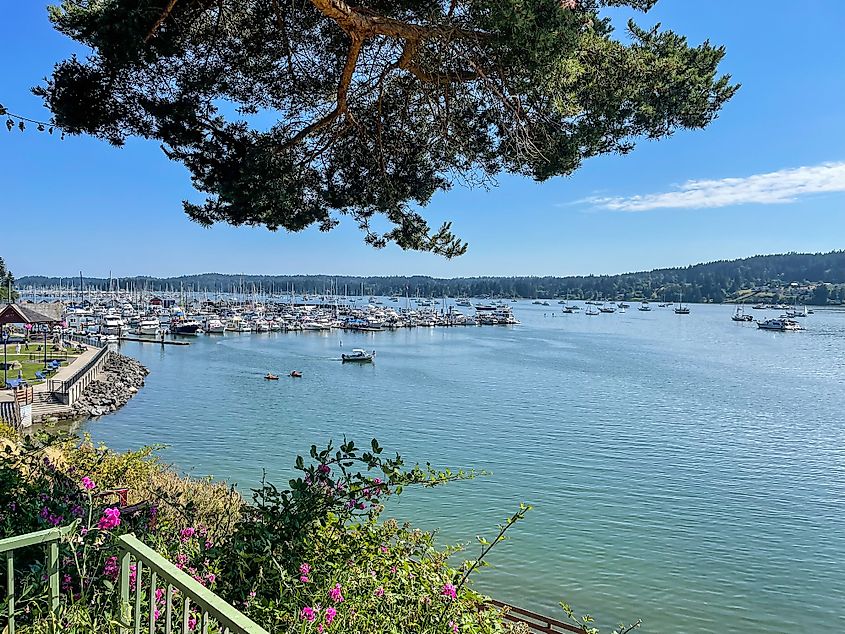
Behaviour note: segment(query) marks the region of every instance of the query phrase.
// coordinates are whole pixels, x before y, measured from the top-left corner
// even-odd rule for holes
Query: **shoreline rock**
[[[112,351],[108,355],[102,371],[98,378],[90,383],[81,396],[72,406],[73,410],[78,417],[96,418],[116,411],[122,407],[144,386],[149,370],[136,360]]]

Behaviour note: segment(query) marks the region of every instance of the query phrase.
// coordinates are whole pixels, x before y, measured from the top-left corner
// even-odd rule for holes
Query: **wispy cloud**
[[[727,178],[716,180],[690,180],[671,191],[623,197],[593,197],[582,200],[601,208],[611,210],[635,212],[666,208],[711,208],[752,203],[773,204],[794,202],[799,198],[809,194],[845,191],[845,161],[811,166],[785,169],[773,172],[736,178]]]

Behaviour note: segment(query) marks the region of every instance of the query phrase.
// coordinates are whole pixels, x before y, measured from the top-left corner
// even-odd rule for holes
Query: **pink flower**
[[[190,630],[194,630],[196,628],[197,624],[197,619],[193,616],[188,619],[188,627]]]
[[[110,556],[106,561],[104,565],[103,571],[103,575],[113,580],[117,579],[118,574],[120,569],[116,556]]]
[[[312,622],[316,619],[315,611],[312,607],[308,606],[302,608],[301,613],[301,618],[310,622]]]
[[[330,625],[333,621],[337,613],[336,609],[332,607],[328,607],[325,612],[325,620],[327,625]]]
[[[107,508],[103,511],[103,515],[98,522],[98,528],[101,530],[110,530],[119,526],[121,522],[120,517],[120,510],[117,508]]]
[[[324,628],[323,624],[318,624],[317,626],[317,630],[319,634],[322,634],[324,630]]]
[[[341,603],[344,599],[341,590],[341,586],[338,582],[330,591],[329,594],[330,598],[336,603]]]
[[[457,634],[459,630],[457,623],[456,624],[453,620],[449,620],[449,627],[450,627],[453,634]]]
[[[302,583],[308,583],[310,580],[308,576],[311,570],[310,564],[306,563],[302,563],[299,568],[300,573],[301,573],[299,578]]]
[[[213,573],[209,573],[206,575],[206,579],[209,584],[211,584],[215,583],[216,579],[216,575]]]
[[[375,591],[375,596],[380,597],[382,597],[384,594],[384,588],[380,586]]]
[[[453,584],[449,583],[445,583],[442,588],[441,595],[451,599],[456,599],[457,595],[456,592],[456,588]]]
[[[182,529],[180,533],[180,538],[182,542],[186,542],[192,537],[193,537],[196,531],[193,527],[187,527],[189,528]]]
[[[90,491],[96,488],[96,484],[88,476],[84,476],[81,481],[82,487],[86,490]]]
[[[331,470],[329,466],[324,464],[322,464],[318,466],[318,472],[325,475],[326,474],[330,473]]]
[[[391,573],[396,574],[397,570],[396,566],[391,566],[390,571]]]
[[[388,547],[386,545],[382,545],[380,548],[381,552],[385,554],[387,554],[389,551]]]

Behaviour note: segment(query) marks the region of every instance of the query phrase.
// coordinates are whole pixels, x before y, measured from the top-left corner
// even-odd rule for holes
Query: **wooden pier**
[[[165,345],[187,346],[191,343],[189,342],[160,339],[148,339],[136,337],[132,337],[120,336],[119,341],[135,342]]]

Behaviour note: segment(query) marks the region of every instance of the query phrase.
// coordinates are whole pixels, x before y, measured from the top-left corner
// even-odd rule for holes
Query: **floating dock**
[[[159,339],[148,339],[136,337],[129,337],[121,336],[118,341],[123,342],[123,341],[132,342],[137,342],[154,344],[165,345],[187,346],[191,344],[188,342]]]

